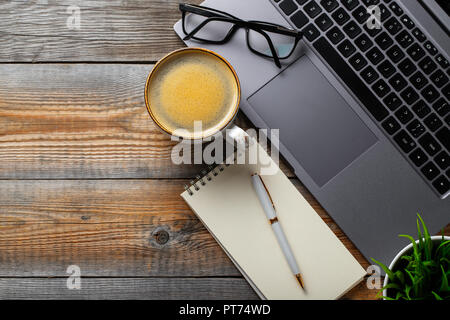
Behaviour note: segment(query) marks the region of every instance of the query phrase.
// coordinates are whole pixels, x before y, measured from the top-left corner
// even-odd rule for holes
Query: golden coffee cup
[[[170,53],[163,58],[154,66],[147,79],[145,89],[145,101],[147,109],[152,119],[161,130],[170,135],[189,140],[206,139],[230,127],[238,112],[241,93],[240,83],[237,74],[228,61],[215,52],[201,48],[184,48]],[[201,120],[202,129],[198,131],[198,124]]]

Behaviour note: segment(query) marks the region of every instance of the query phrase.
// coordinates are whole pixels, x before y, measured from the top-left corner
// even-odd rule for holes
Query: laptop
[[[241,19],[265,21],[301,30],[305,35],[296,53],[279,68],[270,60],[254,55],[247,49],[245,30],[241,29],[225,45],[211,45],[192,40],[186,41],[187,46],[205,47],[223,55],[235,68],[241,81],[242,91],[241,111],[259,128],[280,130],[280,152],[293,168],[298,177],[367,259],[374,258],[388,264],[406,243],[398,234],[416,235],[416,214],[421,213],[431,233],[437,233],[450,222],[450,108],[450,69],[449,6],[446,0],[284,0],[207,0],[201,5],[227,12]],[[368,6],[378,5],[382,25],[374,29],[368,27]],[[180,20],[173,28],[182,39],[185,35]]]

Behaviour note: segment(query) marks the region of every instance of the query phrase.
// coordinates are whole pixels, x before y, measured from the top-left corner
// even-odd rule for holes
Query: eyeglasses
[[[182,27],[186,37],[182,40],[188,40],[192,39],[213,44],[223,44],[229,41],[239,28],[244,28],[246,31],[246,39],[247,45],[252,52],[260,56],[273,59],[276,65],[281,69],[281,60],[289,58],[294,51],[298,43],[303,36],[302,32],[287,28],[283,26],[266,22],[256,21],[245,21],[225,12],[201,6],[189,4],[180,4],[179,8],[182,13]]]

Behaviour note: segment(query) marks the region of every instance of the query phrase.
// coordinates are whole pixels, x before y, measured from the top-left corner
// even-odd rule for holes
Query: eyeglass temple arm
[[[269,47],[271,51],[273,59],[277,67],[280,68],[282,67],[281,64],[280,60],[273,44],[270,38],[264,31],[260,30],[259,31],[266,39],[269,45]]]

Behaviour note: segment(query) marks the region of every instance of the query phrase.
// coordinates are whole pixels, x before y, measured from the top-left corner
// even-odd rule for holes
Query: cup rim
[[[189,140],[193,141],[206,139],[211,137],[226,128],[232,123],[236,116],[238,112],[240,107],[241,93],[241,87],[240,82],[238,76],[236,72],[230,63],[223,57],[214,51],[198,47],[189,47],[176,50],[169,53],[159,60],[154,66],[147,77],[144,96],[146,108],[150,116],[155,123],[158,127],[160,129],[168,135],[175,136],[184,140]],[[237,87],[237,94],[236,105],[233,113],[226,123],[223,126],[212,133],[207,135],[202,134],[200,137],[188,137],[175,135],[174,133],[157,120],[153,113],[152,113],[148,95],[148,89],[150,82],[158,67],[168,59],[174,55],[184,51],[188,51],[201,52],[209,54],[214,56],[219,59],[226,64],[228,68],[232,73],[234,77]]]

